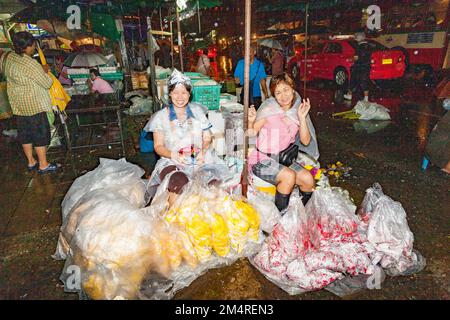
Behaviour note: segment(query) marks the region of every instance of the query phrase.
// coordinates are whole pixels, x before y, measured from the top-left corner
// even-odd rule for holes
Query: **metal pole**
[[[197,0],[197,6],[198,20],[199,32],[199,36],[201,33],[201,20],[200,13],[199,0]]]
[[[150,70],[150,81],[152,93],[153,101],[156,106],[156,109],[159,110],[160,106],[157,92],[156,79],[155,68],[155,64],[153,50],[153,39],[151,23],[151,18],[153,15],[153,11],[151,17],[147,17],[148,30],[147,34],[148,46],[148,51]]]
[[[171,41],[171,65],[173,69],[174,63],[174,53],[173,36],[173,22],[174,21],[170,20],[170,25]]]
[[[181,72],[184,72],[183,58],[181,32],[180,19],[179,14],[179,10],[177,6],[176,11],[177,26],[178,34],[178,42],[179,50],[180,64]]]
[[[244,165],[243,169],[241,182],[242,188],[242,195],[247,197],[248,179],[248,169],[247,171],[248,161],[247,157],[248,149],[248,141],[249,141],[247,133],[248,129],[248,119],[249,97],[249,89],[250,57],[251,28],[251,0],[245,0],[245,42],[244,49],[245,47],[244,56],[244,113],[243,118],[244,140]]]
[[[306,89],[307,69],[307,61],[308,41],[308,29],[309,1],[306,2],[305,11],[305,54],[304,73],[304,81],[303,96],[302,98],[306,99]]]

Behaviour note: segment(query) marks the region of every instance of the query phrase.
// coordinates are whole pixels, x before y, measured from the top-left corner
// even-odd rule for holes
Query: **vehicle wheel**
[[[348,77],[349,78],[346,70],[342,67],[338,67],[334,72],[334,81],[336,85],[340,88],[341,88],[347,85],[348,81]]]

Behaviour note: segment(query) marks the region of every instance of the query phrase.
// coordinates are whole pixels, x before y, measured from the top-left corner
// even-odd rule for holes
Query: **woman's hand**
[[[307,99],[303,99],[303,101],[299,107],[298,112],[298,116],[300,120],[305,119],[308,114],[309,111],[311,107],[309,98]]]
[[[256,119],[256,114],[257,114],[256,110],[253,105],[249,108],[248,115],[248,122],[250,123],[254,123]]]
[[[42,67],[45,73],[49,73],[50,67],[47,65],[42,65]]]
[[[171,152],[171,158],[175,163],[180,164],[184,164],[185,158],[184,154],[183,153],[175,152]]]

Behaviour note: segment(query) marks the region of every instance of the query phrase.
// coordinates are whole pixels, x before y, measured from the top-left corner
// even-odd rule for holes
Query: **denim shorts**
[[[258,162],[252,167],[252,171],[254,175],[263,180],[271,184],[276,185],[277,181],[276,177],[282,169],[286,167],[275,160],[271,158],[267,159],[264,159]],[[304,169],[301,165],[294,161],[288,168],[298,172]]]

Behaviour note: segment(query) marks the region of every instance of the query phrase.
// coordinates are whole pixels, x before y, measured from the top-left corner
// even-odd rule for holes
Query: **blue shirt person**
[[[256,50],[254,46],[250,46],[250,69],[249,80],[254,82],[253,85],[253,95],[254,105],[257,110],[261,103],[261,87],[265,96],[268,97],[268,91],[266,83],[266,75],[264,63],[255,57]],[[234,74],[236,84],[244,85],[244,58],[238,61]]]

